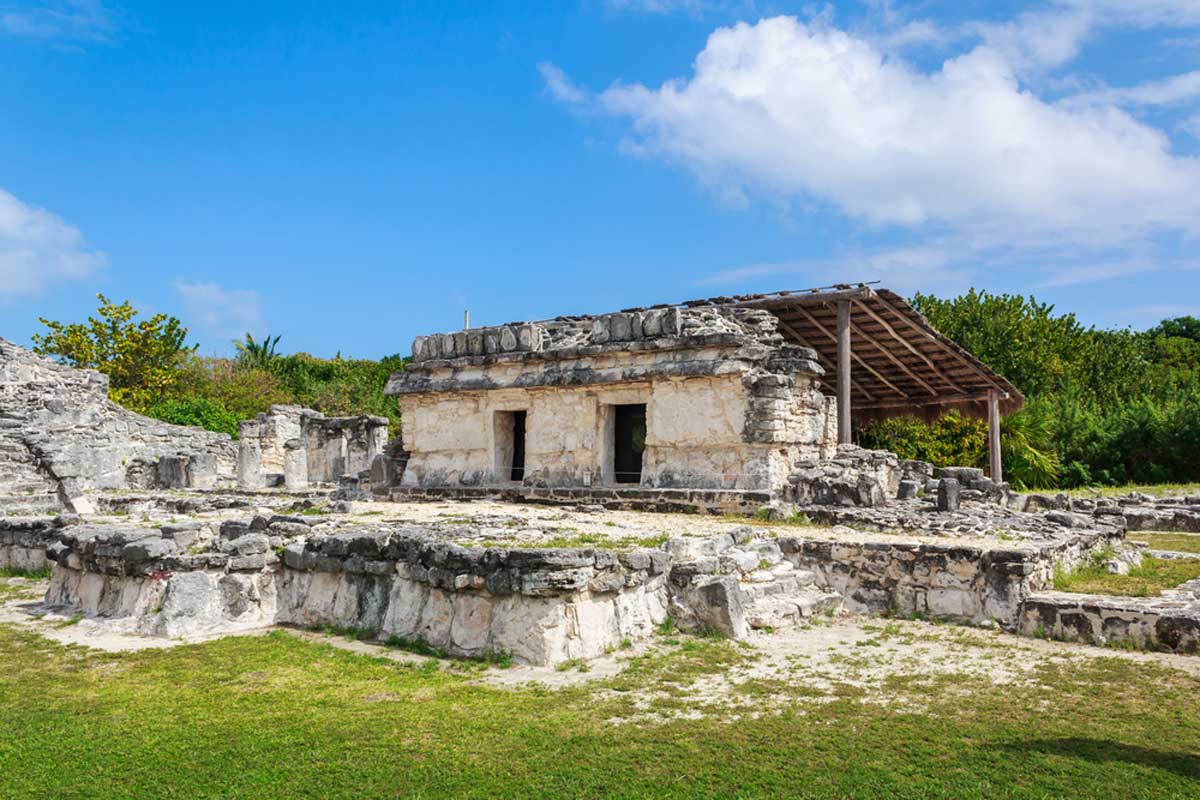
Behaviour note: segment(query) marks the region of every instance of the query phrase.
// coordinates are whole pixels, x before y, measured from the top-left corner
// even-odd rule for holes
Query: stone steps
[[[812,571],[795,568],[790,562],[781,561],[768,569],[755,570],[745,577],[741,585],[745,599],[746,621],[752,629],[778,628],[788,625],[795,625],[831,610],[835,611],[841,607],[842,599],[839,594],[827,592],[815,585],[816,577]]]
[[[26,516],[58,513],[62,510],[62,506],[55,494],[40,493],[32,494],[8,495],[0,495],[0,516]]]

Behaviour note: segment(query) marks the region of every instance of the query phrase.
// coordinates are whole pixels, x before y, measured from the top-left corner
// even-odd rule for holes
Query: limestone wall
[[[108,400],[108,377],[96,371],[71,369],[0,338],[0,494],[46,495],[51,492],[80,511],[90,510],[83,495],[93,489],[211,487],[231,484],[235,474],[236,448],[228,436],[192,427],[171,425],[130,412]]]
[[[504,485],[512,478],[508,413],[526,412],[525,485],[538,488],[613,485],[613,406],[646,405],[646,434],[641,484],[650,487],[780,490],[799,457],[823,457],[837,446],[833,404],[818,391],[816,380],[823,373],[814,351],[785,342],[774,316],[763,310],[723,308],[662,308],[420,337],[414,344],[414,364],[391,377],[386,392],[399,396],[404,417],[403,442],[409,457],[402,485],[421,488]]]
[[[0,568],[31,571],[39,570],[49,565],[45,553],[47,545],[54,541],[60,527],[57,518],[24,518],[0,518]]]
[[[371,468],[373,460],[384,452],[388,438],[387,418],[366,415],[330,418],[315,410],[293,405],[275,405],[252,420],[242,421],[239,426],[238,483],[242,488],[253,489],[275,486],[298,490],[315,483],[335,483],[344,477],[356,475]]]
[[[1023,605],[1019,630],[1023,635],[1099,645],[1123,645],[1149,649],[1166,649],[1193,654],[1200,651],[1200,580],[1194,580],[1163,593],[1163,597],[1137,598],[1073,594],[1062,592],[1045,592],[1030,596]]]
[[[612,483],[611,406],[626,404],[646,404],[647,425],[642,480],[643,486],[760,489],[783,485],[797,458],[831,450],[830,406],[807,375],[792,378],[784,396],[760,399],[743,373],[617,382],[579,387],[504,388],[487,391],[402,395],[403,443],[409,454],[403,486],[500,485],[511,479],[511,461],[499,454],[512,452],[501,444],[504,412],[526,410],[525,483],[536,486],[608,485]]]

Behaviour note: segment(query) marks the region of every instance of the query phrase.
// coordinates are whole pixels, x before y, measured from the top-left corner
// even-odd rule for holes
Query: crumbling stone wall
[[[777,330],[778,319],[762,310],[671,308],[471,330],[416,339],[413,365],[392,377],[387,392],[401,398],[404,447],[409,456],[402,485],[409,487],[502,485],[510,481],[511,464],[501,463],[503,413],[526,411],[525,485],[536,487],[608,485],[612,483],[611,412],[618,405],[645,404],[647,426],[641,479],[642,486],[758,490],[782,487],[797,458],[832,452],[836,436],[832,403],[819,392],[816,380],[822,373],[811,350],[786,343]]]
[[[108,377],[96,371],[71,369],[0,338],[0,495],[48,495],[52,492],[63,502],[87,510],[86,492],[94,489],[209,487],[231,484],[235,474],[236,448],[228,436],[192,427],[171,425],[130,412],[108,399]]]
[[[353,476],[371,470],[373,463],[386,449],[388,437],[388,422],[386,418],[367,415],[329,418],[314,410],[295,405],[274,405],[266,412],[260,412],[255,419],[239,422],[238,484],[243,488],[252,489],[281,486],[294,490],[305,488],[316,483],[335,483],[344,477]]]

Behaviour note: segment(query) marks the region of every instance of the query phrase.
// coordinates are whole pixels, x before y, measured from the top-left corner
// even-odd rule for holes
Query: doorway
[[[511,481],[522,481],[524,477],[525,465],[526,425],[527,413],[524,409],[512,412],[512,431],[513,451],[510,477]]]
[[[613,406],[613,451],[614,483],[640,484],[642,477],[642,467],[646,433],[646,404],[631,404]]]
[[[523,410],[495,412],[494,425],[494,472],[496,480],[523,482],[525,471],[527,412]]]

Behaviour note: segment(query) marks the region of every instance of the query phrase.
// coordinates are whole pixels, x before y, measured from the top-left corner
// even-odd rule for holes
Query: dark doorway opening
[[[522,481],[524,477],[525,465],[526,411],[520,410],[512,412],[512,461],[510,478],[514,481]]]
[[[613,406],[614,454],[614,482],[619,483],[640,483],[642,475],[642,465],[646,434],[646,404]]]

